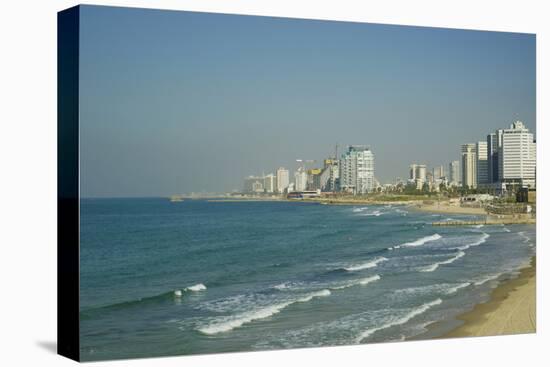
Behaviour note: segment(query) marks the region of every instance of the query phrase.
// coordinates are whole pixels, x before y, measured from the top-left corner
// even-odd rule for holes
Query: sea
[[[81,199],[80,288],[80,359],[87,361],[111,359],[251,351],[391,342],[438,337],[460,324],[456,316],[487,300],[492,289],[502,281],[517,276],[519,269],[528,265],[536,250],[535,225],[431,226],[434,221],[476,220],[477,216],[424,213],[410,210],[404,205],[323,205],[316,203],[276,201],[228,201],[190,200],[175,203],[163,198],[137,199]]]

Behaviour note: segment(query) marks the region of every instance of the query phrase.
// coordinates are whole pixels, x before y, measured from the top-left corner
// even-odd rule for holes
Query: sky
[[[80,149],[82,197],[149,197],[195,192],[224,192],[242,189],[244,176],[274,173],[280,165],[294,171],[298,166],[296,159],[317,160],[310,167],[318,166],[339,147],[339,155],[349,144],[369,145],[375,156],[375,176],[382,184],[398,177],[406,178],[411,163],[448,167],[450,161],[459,159],[460,144],[486,140],[486,134],[520,120],[536,134],[536,92],[535,35],[526,34],[248,16],[106,7],[82,6],[80,29]]]

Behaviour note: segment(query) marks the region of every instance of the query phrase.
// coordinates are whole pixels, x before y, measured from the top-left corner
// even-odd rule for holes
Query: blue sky
[[[241,188],[243,176],[273,172],[280,166],[295,170],[297,158],[321,160],[331,154],[337,142],[341,152],[347,144],[369,144],[375,155],[376,177],[383,182],[406,176],[408,165],[413,162],[440,165],[459,158],[460,144],[484,139],[488,133],[520,119],[535,133],[535,35],[476,31],[184,12],[85,6],[81,10],[81,196],[157,196],[196,191],[227,191]]]

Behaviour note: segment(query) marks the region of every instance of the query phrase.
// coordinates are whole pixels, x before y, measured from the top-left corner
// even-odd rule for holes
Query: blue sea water
[[[476,216],[430,214],[410,211],[405,206],[335,206],[298,202],[215,202],[195,200],[173,203],[165,199],[82,199],[81,204],[80,288],[81,360],[91,360],[258,350],[395,341],[434,335],[426,332],[437,321],[440,333],[456,324],[454,317],[486,299],[498,282],[515,275],[535,253],[535,227],[526,225],[450,227],[432,227],[432,221],[472,219]]]

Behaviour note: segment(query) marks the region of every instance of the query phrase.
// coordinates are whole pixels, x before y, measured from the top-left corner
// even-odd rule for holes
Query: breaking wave
[[[300,298],[293,300],[271,305],[260,309],[242,313],[238,315],[227,317],[225,317],[223,321],[213,323],[203,327],[199,327],[197,330],[202,333],[207,335],[211,335],[230,331],[252,321],[263,319],[271,316],[277,314],[287,307],[293,304],[298,303],[308,302],[315,298],[330,296],[331,292],[327,288],[319,291],[310,293]]]
[[[440,265],[443,265],[450,264],[459,259],[465,255],[465,252],[461,251],[459,251],[454,257],[444,261],[438,262],[435,263],[430,265],[419,268],[419,271],[424,272],[432,272],[436,270]]]
[[[382,325],[377,327],[371,328],[361,333],[356,339],[356,343],[359,343],[363,340],[371,335],[377,331],[385,329],[390,327],[404,324],[415,317],[425,312],[433,306],[441,304],[442,300],[439,298],[431,302],[426,303],[412,310],[403,316],[394,318],[390,320],[386,323]]]
[[[414,241],[405,243],[395,246],[388,248],[388,250],[398,249],[402,247],[415,247],[423,245],[429,242],[435,241],[440,239],[443,237],[437,233],[432,235],[420,238]]]
[[[356,271],[358,271],[375,267],[381,262],[387,261],[388,259],[384,257],[380,257],[380,258],[375,259],[365,263],[344,268],[344,270],[351,272]]]
[[[380,280],[381,278],[378,274],[373,276],[361,279],[350,281],[344,284],[330,287],[330,289],[334,290],[338,290],[348,288],[357,285],[366,285],[373,282]]]
[[[482,233],[479,239],[471,243],[456,247],[450,249],[454,249],[458,250],[463,251],[471,247],[477,246],[483,244],[490,236],[490,235],[486,233]]]

